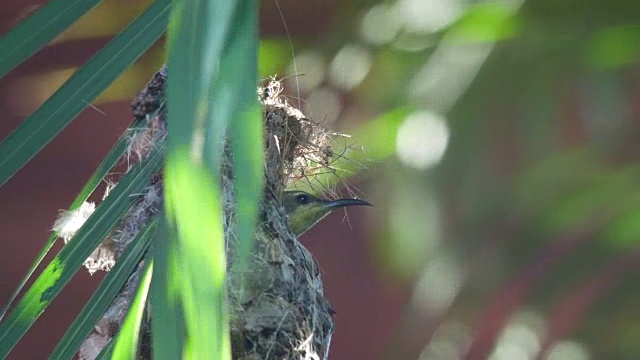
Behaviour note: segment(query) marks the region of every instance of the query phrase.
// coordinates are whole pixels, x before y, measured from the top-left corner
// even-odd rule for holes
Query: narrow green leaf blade
[[[138,265],[142,257],[148,248],[154,235],[157,224],[157,219],[155,219],[142,229],[124,253],[118,260],[113,268],[107,275],[83,309],[71,325],[50,356],[50,359],[71,359],[78,351],[84,340],[98,321],[103,315],[108,308],[115,297],[127,281],[132,272]]]
[[[122,136],[109,152],[90,178],[81,191],[69,207],[69,210],[74,210],[80,207],[93,192],[101,181],[114,166],[125,152],[127,147],[127,140],[126,136]],[[15,289],[6,305],[0,311],[0,321],[2,320],[7,311],[13,303],[24,286],[31,277],[44,258],[48,253],[59,236],[54,233],[48,239],[44,246],[41,250],[16,289]],[[141,119],[137,119],[129,128],[125,134],[129,131],[135,129],[145,121]]]
[[[152,346],[154,358],[161,359],[178,359],[182,357],[182,352],[185,336],[184,321],[178,292],[175,287],[171,287],[169,281],[178,276],[177,247],[174,240],[176,235],[169,229],[166,214],[159,214],[160,222],[153,248],[154,270],[151,287],[151,307],[153,311],[153,319],[151,323],[152,333]]]
[[[245,176],[258,174],[258,178],[245,178],[241,180],[243,208],[242,224],[250,227],[243,236],[250,239],[255,227],[257,201],[262,190],[262,146],[261,124],[256,105],[257,63],[257,15],[258,3],[254,0],[237,0],[224,2],[176,1],[172,14],[169,49],[168,109],[169,147],[165,169],[165,207],[167,224],[165,239],[157,249],[157,271],[152,299],[154,303],[154,319],[160,314],[164,326],[154,323],[154,355],[167,360],[177,353],[186,358],[230,359],[229,333],[226,315],[225,278],[226,265],[222,207],[219,192],[220,165],[229,125],[238,122],[236,129],[240,137],[232,140],[232,146],[244,147],[233,161],[249,160],[249,169],[241,170]]]
[[[258,217],[258,203],[262,195],[264,184],[263,176],[264,158],[263,121],[256,95],[258,76],[257,70],[258,44],[258,5],[255,0],[241,1],[234,22],[237,28],[232,34],[221,63],[220,73],[214,87],[213,94],[220,93],[229,88],[235,88],[233,96],[229,96],[229,102],[224,102],[225,98],[216,98],[212,104],[213,110],[211,124],[224,121],[219,115],[218,109],[228,109],[230,118],[229,135],[233,152],[233,167],[236,202],[237,225],[234,230],[238,240],[237,258],[233,260],[235,266],[243,267],[252,245],[255,233],[255,228]]]
[[[221,204],[218,192],[219,166],[228,123],[240,104],[237,83],[214,94],[225,82],[221,81],[223,57],[233,36],[231,26],[235,33],[239,28],[235,21],[242,1],[211,2],[207,1],[174,1],[169,36],[169,49],[168,108],[169,148],[165,170],[165,199],[167,226],[164,239],[157,248],[158,266],[152,298],[155,318],[161,316],[162,325],[153,321],[154,341],[154,355],[160,359],[172,359],[176,354],[188,358],[230,358],[229,332],[226,317],[224,283],[226,266]],[[252,85],[255,98],[255,77]]]
[[[256,226],[259,216],[259,202],[263,195],[264,183],[264,165],[263,124],[260,107],[257,101],[253,104],[247,104],[247,110],[239,115],[230,128],[230,138],[233,144],[233,158],[234,178],[236,193],[236,204],[237,224],[235,231],[238,240],[236,254],[234,259],[234,266],[238,266],[241,272],[246,264],[246,260],[250,253],[254,239]]]
[[[230,348],[228,326],[226,319],[225,278],[226,264],[222,209],[217,184],[208,167],[193,162],[189,150],[185,148],[168,155],[165,170],[165,201],[169,227],[177,237],[169,239],[175,246],[173,265],[166,269],[169,289],[174,289],[181,304],[186,337],[182,346],[184,358],[230,359]],[[161,354],[157,350],[153,354]]]
[[[164,152],[164,146],[160,145],[155,153],[149,158],[129,171],[90,217],[73,238],[58,254],[35,281],[23,298],[0,326],[0,358],[5,358],[12,349],[82,265],[87,258],[137,199],[143,188],[149,184],[151,175],[161,169]]]
[[[232,113],[226,108],[210,107],[210,101],[215,98],[235,97],[234,89],[223,89],[213,95],[213,82],[221,74],[220,65],[230,38],[232,26],[236,29],[234,22],[239,0],[215,1],[197,0],[193,1],[177,0],[173,4],[169,36],[169,67],[172,74],[180,74],[169,77],[168,90],[171,105],[168,112],[178,115],[180,119],[193,119],[191,123],[180,126],[175,126],[170,135],[177,141],[186,143],[191,141],[192,135],[207,137],[205,156],[215,164],[211,167],[216,170],[222,152],[227,124]],[[215,115],[217,120],[209,123]],[[200,153],[203,149],[197,149]]]
[[[146,304],[152,276],[153,262],[151,259],[146,265],[143,276],[141,280],[133,302],[130,307],[121,329],[117,336],[111,359],[138,359],[140,328]]]
[[[39,10],[21,22],[14,28],[0,39],[0,78],[3,77],[33,54],[45,46],[84,15],[102,1],[100,0],[51,0],[44,5]]]
[[[130,65],[158,39],[166,29],[168,18],[170,0],[158,0],[85,65],[73,74],[69,80],[0,144],[0,187],[4,184],[22,167],[58,134],[90,103]]]

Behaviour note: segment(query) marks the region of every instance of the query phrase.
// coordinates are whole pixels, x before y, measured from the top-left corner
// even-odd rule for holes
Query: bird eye
[[[297,199],[299,204],[307,204],[309,201],[309,197],[307,195],[303,194],[299,195],[298,194]]]

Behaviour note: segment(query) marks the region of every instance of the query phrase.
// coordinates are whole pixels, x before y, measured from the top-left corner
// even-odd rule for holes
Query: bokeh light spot
[[[422,273],[415,287],[412,302],[414,306],[419,308],[428,313],[440,313],[446,311],[451,305],[453,301],[458,294],[463,284],[463,275],[456,261],[450,256],[443,254],[430,261]]]
[[[309,93],[315,89],[324,81],[326,74],[326,64],[321,52],[310,50],[297,55],[287,68],[287,89],[297,89],[302,93]]]
[[[444,118],[437,114],[425,111],[415,113],[409,116],[400,127],[398,131],[397,138],[396,153],[403,164],[418,169],[425,169],[436,165],[441,159],[447,147],[450,135],[449,130]]]
[[[399,18],[403,20],[403,26],[408,32],[429,33],[436,32],[449,25],[459,17],[462,11],[462,7],[459,1],[455,0],[399,0],[396,5]]]
[[[508,343],[499,344],[489,358],[489,360],[532,360],[533,358],[528,356],[528,355],[524,349],[514,344]]]
[[[307,98],[304,104],[304,112],[317,121],[327,125],[335,121],[338,117],[341,111],[341,100],[339,94],[335,91],[328,88],[319,88],[311,93]]]
[[[547,360],[589,360],[590,358],[589,353],[585,346],[577,342],[568,340],[559,342],[552,348],[548,355]]]
[[[373,45],[382,45],[391,42],[398,34],[400,27],[400,22],[395,12],[395,7],[385,4],[379,4],[369,9],[363,17],[361,22],[360,33],[364,41]]]
[[[372,65],[372,58],[370,52],[364,47],[356,45],[346,45],[338,52],[331,63],[329,76],[332,84],[338,88],[345,90],[349,90],[355,87],[361,83],[367,75]]]
[[[526,325],[519,323],[514,323],[506,327],[500,339],[498,344],[508,344],[516,347],[522,350],[526,354],[527,358],[534,358],[540,350],[540,341],[535,331]]]

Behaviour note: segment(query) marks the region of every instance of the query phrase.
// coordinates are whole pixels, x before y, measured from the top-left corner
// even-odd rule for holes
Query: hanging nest
[[[334,313],[324,295],[319,270],[312,255],[301,244],[288,227],[286,215],[280,200],[283,190],[297,181],[308,180],[320,172],[333,171],[330,165],[334,157],[330,144],[331,133],[307,118],[282,95],[282,83],[271,77],[258,91],[258,98],[263,106],[265,157],[265,177],[264,196],[260,204],[261,218],[247,267],[241,273],[232,263],[228,263],[227,290],[233,359],[326,359],[334,326],[332,317]],[[165,86],[167,71],[164,66],[149,82],[132,103],[133,113],[136,118],[145,119],[143,127],[129,133],[129,146],[122,162],[128,169],[148,156],[156,143],[166,138]],[[118,226],[85,263],[88,271],[109,270],[139,231],[157,214],[162,205],[162,177],[159,173]],[[80,350],[80,359],[93,359],[120,327],[136,290],[142,266],[134,273]],[[232,227],[235,222],[235,203],[231,163],[231,151],[228,145],[223,156],[220,182],[224,196],[225,232],[227,259],[232,259],[237,241]],[[84,207],[82,212],[67,212],[62,214],[54,229],[69,239],[92,211],[94,207],[90,204]],[[142,357],[150,359],[148,333],[143,339]]]

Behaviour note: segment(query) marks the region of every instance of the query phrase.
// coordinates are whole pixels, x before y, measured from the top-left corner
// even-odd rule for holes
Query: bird
[[[369,202],[355,198],[351,199],[323,200],[303,191],[284,191],[282,202],[284,206],[288,219],[289,226],[296,237],[303,235],[312,227],[324,218],[334,210],[345,207],[352,206],[372,206]]]

